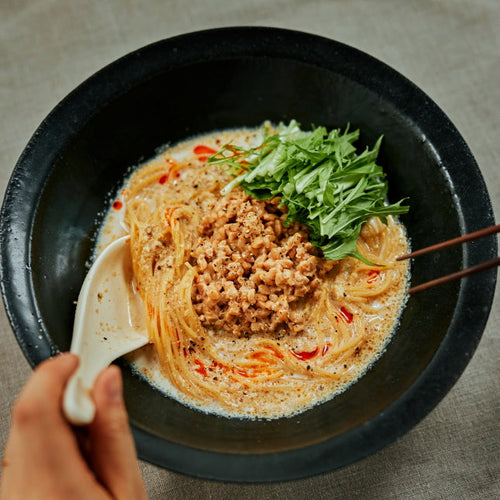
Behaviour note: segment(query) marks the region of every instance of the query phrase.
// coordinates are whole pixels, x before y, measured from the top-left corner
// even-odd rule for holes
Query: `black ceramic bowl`
[[[57,106],[39,127],[19,160],[7,189],[0,221],[2,290],[7,312],[20,345],[32,366],[70,346],[74,307],[108,195],[120,185],[128,168],[154,155],[156,148],[202,132],[238,126],[255,126],[267,119],[277,122],[295,118],[306,127],[312,124],[339,127],[349,123],[362,130],[361,144],[372,144],[381,133],[385,136],[380,158],[388,174],[391,200],[409,196],[410,213],[403,218],[414,249],[494,224],[487,190],[470,150],[451,122],[428,97],[400,74],[373,58],[351,47],[310,34],[267,28],[231,28],[194,33],[162,41],[131,53],[89,78]],[[126,401],[140,458],[170,469],[205,478],[241,481],[269,481],[299,478],[335,469],[375,452],[410,429],[440,401],[461,374],[474,351],[486,323],[494,291],[496,272],[491,271],[411,296],[398,329],[385,354],[361,380],[335,399],[294,417],[270,421],[230,419],[199,413],[161,395],[123,365]],[[488,239],[417,259],[411,268],[413,285],[496,256],[496,241]]]

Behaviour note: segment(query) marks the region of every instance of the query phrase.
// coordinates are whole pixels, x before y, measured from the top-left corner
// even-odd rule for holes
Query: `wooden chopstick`
[[[411,294],[417,292],[425,290],[434,286],[458,279],[495,267],[500,266],[500,256],[482,263],[448,275],[432,280],[408,289],[407,293]]]
[[[500,232],[500,224],[498,224],[493,226],[467,234],[462,236],[439,243],[401,256],[396,259],[398,261],[419,256],[425,254],[445,248],[491,235],[496,234]]]
[[[449,240],[400,256],[395,260],[400,261],[405,259],[412,258],[459,244],[474,240],[491,235],[496,234],[500,232],[500,223],[493,226],[477,231]],[[458,279],[495,267],[500,266],[500,256],[490,260],[430,281],[424,283],[408,289],[407,293],[411,294],[417,292],[422,291],[435,286],[441,284]]]

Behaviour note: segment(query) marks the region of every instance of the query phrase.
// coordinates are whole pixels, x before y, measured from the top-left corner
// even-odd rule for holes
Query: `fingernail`
[[[110,372],[107,383],[107,394],[110,401],[115,402],[121,401],[122,397],[122,385],[121,372],[117,367],[113,366],[109,368]]]

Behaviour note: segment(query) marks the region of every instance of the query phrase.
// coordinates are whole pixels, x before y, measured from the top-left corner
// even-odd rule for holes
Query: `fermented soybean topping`
[[[334,263],[318,257],[318,250],[308,242],[306,230],[295,223],[285,228],[283,221],[286,214],[279,207],[279,199],[260,201],[245,194],[241,188],[237,188],[230,193],[222,197],[204,218],[199,230],[200,238],[192,254],[198,267],[198,273],[193,291],[193,303],[204,327],[221,328],[237,336],[264,333],[272,334],[282,329],[294,335],[304,330],[304,316],[300,308],[300,299],[305,298],[317,288],[323,275],[333,267]]]
[[[129,358],[135,370],[168,395],[194,408],[230,417],[277,418],[299,413],[338,394],[359,378],[382,352],[388,342],[404,303],[407,263],[394,263],[394,257],[406,252],[407,244],[403,227],[392,219],[388,227],[375,220],[367,222],[361,232],[360,247],[372,260],[383,261],[386,267],[371,266],[352,258],[326,262],[318,250],[309,243],[306,229],[297,223],[287,227],[283,224],[284,212],[274,199],[259,201],[249,197],[238,187],[223,197],[219,191],[231,178],[219,165],[207,165],[208,157],[227,143],[253,148],[260,143],[259,130],[231,130],[195,138],[168,149],[139,168],[149,168],[156,165],[161,173],[142,192],[152,206],[159,206],[158,200],[182,200],[196,216],[195,229],[185,268],[190,265],[195,271],[190,297],[204,331],[195,342],[174,337],[171,344],[180,349],[179,363],[185,363],[198,390],[190,392],[182,387],[163,370],[154,347],[149,346],[135,353]],[[111,207],[101,231],[98,247],[102,247],[123,234],[129,184],[125,183],[118,200],[124,205],[119,209]],[[171,302],[174,316],[182,315],[186,306],[179,299]],[[157,265],[168,266],[169,260],[157,254]],[[216,353],[218,358],[211,358],[210,352]]]

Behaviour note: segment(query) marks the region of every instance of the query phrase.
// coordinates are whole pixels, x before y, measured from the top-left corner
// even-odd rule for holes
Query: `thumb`
[[[127,414],[122,394],[122,383],[121,372],[117,366],[112,365],[107,368],[99,375],[94,386],[93,395],[96,408],[95,418],[89,427],[90,458],[95,474],[116,499],[137,499],[146,498],[143,484],[138,465],[134,443],[129,426]]]

